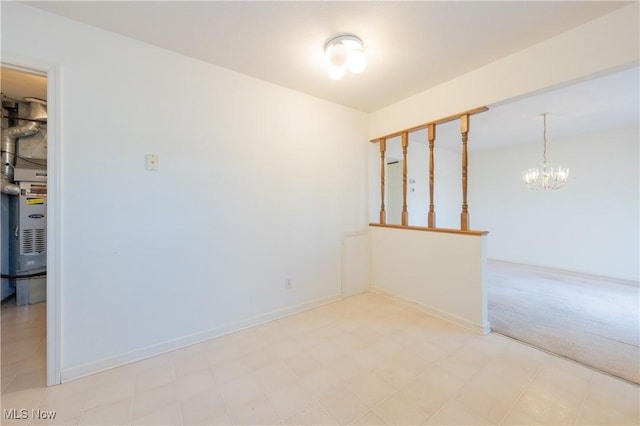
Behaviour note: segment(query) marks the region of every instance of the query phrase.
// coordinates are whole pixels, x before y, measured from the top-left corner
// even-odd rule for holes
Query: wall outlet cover
[[[159,170],[159,156],[155,154],[146,154],[146,169],[148,170],[155,171]]]

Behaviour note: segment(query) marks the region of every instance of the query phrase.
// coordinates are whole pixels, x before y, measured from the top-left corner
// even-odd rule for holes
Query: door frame
[[[47,77],[47,228],[47,265],[46,288],[47,293],[46,320],[46,380],[47,386],[53,386],[61,383],[61,311],[62,256],[62,220],[61,191],[62,164],[61,153],[61,122],[60,118],[61,106],[61,66],[6,52],[2,52],[1,66],[42,75]]]
[[[386,223],[388,224],[401,225],[402,207],[402,168],[404,160],[400,158],[389,157],[385,159],[385,195],[387,216],[386,217]],[[399,173],[396,180],[391,178],[394,177],[390,172],[390,166],[399,167]],[[391,194],[397,190],[400,192],[397,194],[399,203],[393,204]],[[394,221],[393,213],[397,213],[397,220]]]

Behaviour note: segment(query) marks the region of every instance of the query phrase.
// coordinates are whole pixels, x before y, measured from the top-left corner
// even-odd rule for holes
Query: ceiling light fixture
[[[541,189],[545,190],[552,189],[558,189],[564,186],[567,180],[569,173],[569,169],[567,168],[558,167],[557,170],[547,165],[546,148],[547,143],[546,136],[546,117],[547,113],[542,113],[543,121],[543,161],[541,171],[537,168],[531,168],[521,173],[522,174],[524,182],[528,189],[535,190]]]
[[[363,43],[358,37],[351,35],[342,35],[329,40],[325,46],[325,53],[328,64],[328,73],[331,78],[335,80],[341,79],[345,74],[347,69],[354,74],[360,74],[366,67],[367,63]]]

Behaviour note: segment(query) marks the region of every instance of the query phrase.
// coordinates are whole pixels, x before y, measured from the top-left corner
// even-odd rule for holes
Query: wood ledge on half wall
[[[410,230],[421,231],[434,232],[456,234],[475,236],[480,236],[487,235],[490,231],[467,230],[463,230],[447,228],[432,228],[416,226],[397,225],[389,224],[369,223],[369,226],[378,227]]]

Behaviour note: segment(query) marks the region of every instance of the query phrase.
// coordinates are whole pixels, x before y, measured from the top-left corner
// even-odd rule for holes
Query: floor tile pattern
[[[639,424],[639,390],[637,386],[536,349],[497,334],[479,336],[380,295],[367,293],[125,366],[52,387],[45,387],[45,304],[19,308],[4,302],[2,308],[2,408],[28,408],[30,416],[27,420],[3,419],[2,424],[133,425],[217,425],[222,424],[353,425],[554,424],[582,425]],[[33,418],[31,409],[57,412],[54,420]]]

